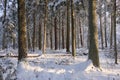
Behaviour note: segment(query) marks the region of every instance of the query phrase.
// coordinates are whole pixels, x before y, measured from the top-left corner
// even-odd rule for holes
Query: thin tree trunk
[[[101,10],[100,11],[100,16],[99,14],[100,22],[100,26],[101,38],[101,44],[102,50],[104,48],[103,45],[103,30],[102,21]]]
[[[36,43],[36,20],[35,11],[33,14],[33,39],[32,43],[33,49],[33,53],[35,51]]]
[[[61,42],[61,35],[60,37],[61,33],[61,18],[60,14],[61,16],[60,12],[60,8],[59,11],[59,50],[60,48],[61,44],[60,46]]]
[[[5,0],[4,3],[5,7],[4,5],[5,9],[4,7],[4,15],[3,28],[3,32],[2,45],[2,49],[5,49],[7,47],[6,42],[5,31],[4,27],[5,27],[6,15],[6,10],[7,4],[7,0]]]
[[[69,10],[70,6],[70,0],[67,0],[67,30],[66,43],[66,52],[70,52],[70,8]]]
[[[115,64],[118,64],[117,58],[118,52],[117,54],[117,49],[116,36],[116,0],[114,0],[114,9],[113,7],[114,13],[113,11],[114,15],[113,13],[114,19],[114,46],[115,58]]]
[[[53,25],[53,20],[52,19],[53,19],[51,15],[51,23],[50,33],[50,37],[51,49],[53,49],[53,28],[52,23]]]
[[[39,50],[42,50],[42,46],[41,41],[42,43],[42,36],[41,38],[42,34],[42,31],[41,33],[42,29],[42,22],[39,18],[39,42],[38,40],[39,44]]]
[[[55,50],[59,49],[58,48],[58,44],[57,31],[57,18],[55,16],[54,21],[54,26],[55,38]]]
[[[65,42],[64,39],[65,41],[65,37],[64,34],[65,36],[64,25],[64,21],[62,17],[62,49],[66,48],[65,47]]]
[[[83,47],[83,39],[82,32],[82,28],[80,19],[79,17],[79,21],[80,33],[80,37],[81,47]]]
[[[47,16],[48,12],[47,14],[48,6],[47,8],[48,2],[48,0],[45,0],[45,12],[44,25],[44,37],[43,48],[43,52],[45,55],[46,47],[46,33],[47,21]]]
[[[104,23],[105,36],[105,47],[107,47],[107,28],[106,24],[107,20],[106,19],[107,19],[106,14],[107,7],[106,2],[106,0],[105,1],[105,14],[104,21],[105,19]]]
[[[15,49],[15,43],[16,39],[14,37],[12,41],[13,43],[13,49]]]
[[[75,18],[74,11],[74,5],[73,0],[71,0],[71,20],[72,32],[72,56],[75,57],[76,55],[76,40],[75,29],[74,22]]]
[[[111,12],[111,26],[110,39],[110,47],[112,50],[113,40],[113,33],[114,29],[113,26],[114,26],[113,23],[114,25],[113,21],[114,17],[113,19],[113,12]]]
[[[64,43],[65,45],[64,38],[64,26],[62,24],[62,49],[66,48],[65,47],[65,46]]]

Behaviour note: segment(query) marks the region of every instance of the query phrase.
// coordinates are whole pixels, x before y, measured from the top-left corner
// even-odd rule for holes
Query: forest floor
[[[33,53],[31,51],[31,53],[33,56],[37,54],[38,55],[40,55],[39,57],[33,57],[27,58],[24,62],[20,62],[19,66],[17,63],[18,62],[16,57],[9,57],[9,56],[18,54],[17,53],[17,50],[13,50],[11,49],[2,51],[4,50],[2,50],[0,51],[0,55],[5,55],[5,57],[1,58],[0,59],[0,64],[2,73],[4,80],[120,80],[120,57],[119,56],[118,62],[119,64],[114,64],[114,58],[109,54],[112,54],[113,53],[108,50],[99,50],[100,62],[100,64],[101,68],[95,68],[90,61],[87,60],[88,55],[84,54],[88,52],[88,50],[86,49],[80,48],[82,49],[77,49],[77,55],[74,59],[71,55],[66,53],[65,50],[49,50],[49,48],[46,52],[46,54],[42,55],[41,54],[41,51],[37,51]]]

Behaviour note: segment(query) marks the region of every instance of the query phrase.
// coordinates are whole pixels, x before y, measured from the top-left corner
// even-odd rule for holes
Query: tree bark
[[[102,19],[101,8],[100,10],[100,16],[99,14],[100,22],[100,27],[101,39],[101,44],[102,50],[104,48],[103,43],[103,28],[102,23]],[[100,5],[100,7],[101,7],[101,6]]]
[[[18,58],[19,62],[20,61],[27,57],[27,38],[26,27],[26,23],[25,10],[25,1],[23,0],[18,0],[18,55],[19,53]]]
[[[113,14],[114,18],[114,46],[115,58],[115,64],[118,64],[117,57],[118,53],[117,52],[117,44],[116,39],[117,41],[116,36],[116,0],[114,0],[113,4],[114,3],[113,11],[114,10]]]
[[[44,24],[44,35],[43,48],[43,54],[45,54],[46,48],[46,44],[47,40],[46,42],[46,35],[47,37],[46,33],[47,21],[47,16],[48,12],[47,14],[48,6],[47,8],[48,2],[48,0],[45,0],[45,11]]]
[[[113,16],[113,12],[111,12],[111,26],[110,39],[110,47],[112,50],[113,42],[113,35],[114,31],[113,33],[114,29],[114,23],[113,18],[114,20]],[[113,11],[113,8],[112,9]]]
[[[76,40],[75,29],[74,22],[75,18],[74,11],[74,5],[73,0],[71,0],[71,20],[72,32],[72,56],[75,57],[76,55]]]
[[[80,19],[79,17],[79,21],[80,33],[80,39],[81,47],[83,47],[83,39],[82,32],[82,28]]]
[[[104,3],[105,7],[105,13],[104,20],[104,24],[105,36],[105,47],[107,47],[107,28],[106,24],[107,20],[106,13],[107,7],[106,2],[107,4],[106,0],[105,1]]]
[[[65,47],[64,35],[64,23],[62,18],[62,49],[66,48]]]
[[[54,26],[55,38],[55,50],[59,49],[58,48],[58,43],[57,30],[57,19],[55,15],[54,22]]]
[[[92,60],[94,66],[96,67],[100,67],[99,61],[98,50],[98,35],[97,26],[96,22],[97,24],[96,20],[97,22],[96,15],[97,17],[96,10],[96,0],[89,0],[89,25],[90,37],[90,41],[89,54],[88,58],[91,60]]]
[[[43,49],[42,48],[42,43],[41,45],[42,39],[41,35],[42,36],[41,30],[42,32],[42,22],[39,18],[39,37],[38,35],[39,39],[39,42],[38,40],[39,44],[39,50]]]
[[[70,5],[70,0],[67,0],[67,30],[66,43],[66,52],[70,52],[70,9],[69,11]]]
[[[33,52],[35,51],[36,43],[36,20],[35,11],[33,14],[33,40],[32,40]]]
[[[52,19],[53,19],[51,15],[51,23],[50,33],[50,37],[51,49],[53,49],[53,28],[52,23],[53,25],[53,20]]]
[[[6,38],[5,33],[6,33],[4,28],[5,28],[6,15],[6,10],[7,4],[7,0],[5,0],[4,3],[5,7],[4,5],[5,9],[4,7],[4,19],[2,23],[3,25],[3,32],[2,45],[2,49],[5,49],[7,46],[6,42]]]

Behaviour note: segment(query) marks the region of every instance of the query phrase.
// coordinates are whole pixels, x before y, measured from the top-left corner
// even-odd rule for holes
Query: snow
[[[33,58],[30,57],[23,61],[18,63],[17,58],[8,57],[0,58],[0,63],[2,67],[2,71],[4,80],[41,80],[119,80],[120,78],[120,64],[116,65],[114,63],[114,59],[110,57],[106,56],[110,53],[106,50],[99,50],[100,61],[101,67],[99,68],[97,68],[93,66],[91,61],[87,60],[87,55],[83,55],[83,53],[88,52],[88,50],[83,48],[75,50],[77,51],[77,55],[74,59],[71,55],[72,54],[66,54],[65,49],[63,50],[56,50],[58,51],[47,49],[47,50],[45,55],[41,55],[41,52],[42,51],[37,51],[32,54],[33,55],[40,54],[41,56]],[[11,54],[17,54],[17,50],[14,50],[10,49],[7,51],[0,51],[0,54],[6,55],[5,52],[8,53],[10,50]],[[120,58],[118,61],[120,62]]]

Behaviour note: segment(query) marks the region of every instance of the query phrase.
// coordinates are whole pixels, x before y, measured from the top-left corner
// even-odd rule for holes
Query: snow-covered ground
[[[46,54],[38,57],[32,58],[28,58],[23,62],[21,62],[18,66],[17,63],[17,58],[12,57],[12,58],[8,56],[15,55],[17,52],[17,50],[12,50],[12,49],[10,50],[0,51],[0,54],[3,54],[7,56],[3,58],[0,58],[0,66],[2,67],[1,70],[3,74],[4,80],[120,80],[120,64],[116,65],[114,64],[114,60],[113,58],[109,56],[109,51],[107,50],[101,51],[103,50],[99,50],[100,62],[101,67],[100,69],[93,67],[92,62],[87,60],[87,55],[83,55],[85,54],[82,54],[87,52],[87,49],[79,49],[77,50],[77,54],[76,58],[74,58],[70,55],[72,54],[66,54],[65,50],[56,50],[58,51],[51,50],[47,50]],[[42,52],[38,51],[31,55],[38,54],[42,54],[40,53]],[[118,59],[118,63],[120,63],[120,59]],[[7,54],[4,54],[5,53]]]

